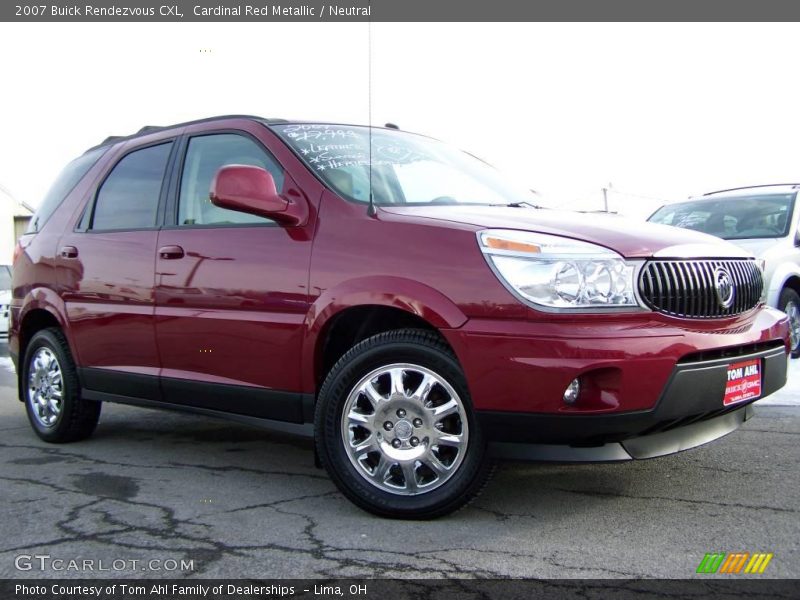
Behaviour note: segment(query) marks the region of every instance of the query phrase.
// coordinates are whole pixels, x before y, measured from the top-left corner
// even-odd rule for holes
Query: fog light
[[[574,405],[577,401],[580,394],[580,379],[576,378],[570,382],[565,391],[563,395],[563,400],[566,404],[570,405]]]

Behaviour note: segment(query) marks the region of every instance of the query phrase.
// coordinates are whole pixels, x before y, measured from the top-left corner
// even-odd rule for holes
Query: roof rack
[[[223,115],[193,120],[166,126],[155,126],[149,125],[143,127],[133,134],[120,136],[109,136],[100,143],[92,148],[93,149],[131,139],[141,136],[160,131],[167,130],[179,127],[183,127],[199,123],[210,122],[220,120],[237,118],[255,120],[264,123],[272,124],[287,123],[288,121],[284,119],[272,118],[266,118],[250,115],[233,114],[231,115]]]
[[[164,128],[164,126],[158,126],[146,125],[138,130],[135,135],[140,135],[160,130]]]
[[[719,193],[744,190],[748,189],[766,187],[787,187],[800,188],[800,183],[775,183],[773,184],[765,184],[746,186],[732,188],[714,191],[703,194],[703,196],[707,196]]]
[[[108,136],[108,137],[104,139],[102,143],[98,145],[101,146],[114,143],[124,139],[126,138],[123,136]]]

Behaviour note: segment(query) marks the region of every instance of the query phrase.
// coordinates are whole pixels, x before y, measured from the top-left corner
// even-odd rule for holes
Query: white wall
[[[14,216],[18,211],[18,206],[15,200],[4,190],[0,189],[0,264],[11,264],[14,249],[16,242],[14,228]]]

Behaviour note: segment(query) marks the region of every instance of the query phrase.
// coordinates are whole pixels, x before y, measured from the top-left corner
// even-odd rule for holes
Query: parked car
[[[511,188],[488,164],[429,138],[392,129],[221,116],[107,140],[67,165],[21,239],[14,268],[10,350],[18,369],[20,394],[35,433],[49,443],[86,439],[96,427],[104,401],[192,411],[314,437],[317,457],[344,495],[363,509],[389,517],[430,518],[451,512],[475,496],[488,478],[490,457],[571,461],[609,461],[656,457],[696,446],[730,433],[752,414],[751,403],[785,385],[789,331],[786,315],[761,305],[762,274],[749,252],[704,234],[622,219],[538,209],[529,204],[530,192]]]
[[[11,267],[8,265],[0,265],[0,337],[5,337],[8,335],[9,309],[11,294]]]
[[[789,316],[791,335],[791,356],[796,359],[800,354],[800,232],[798,228],[798,212],[795,207],[800,184],[779,184],[739,188],[709,193],[703,196],[661,207],[648,219],[652,222],[675,226],[711,234],[731,242],[755,255],[764,271],[765,299],[768,305],[778,308]]]

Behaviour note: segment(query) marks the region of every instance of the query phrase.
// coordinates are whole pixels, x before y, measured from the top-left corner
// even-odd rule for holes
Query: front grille
[[[763,286],[761,272],[753,260],[744,259],[734,260],[656,260],[647,262],[640,273],[639,282],[639,292],[645,303],[654,310],[674,316],[689,318],[717,318],[737,315],[752,309],[759,303]],[[717,279],[726,272],[733,286],[733,297],[729,306],[724,306],[717,290]]]
[[[744,345],[706,350],[688,354],[679,359],[677,363],[679,365],[696,363],[727,359],[733,359],[772,350],[785,349],[785,343],[781,340],[771,340],[773,341],[760,342]],[[724,334],[729,332],[720,332],[710,331],[707,333],[720,333]],[[737,331],[739,328],[730,331]]]

